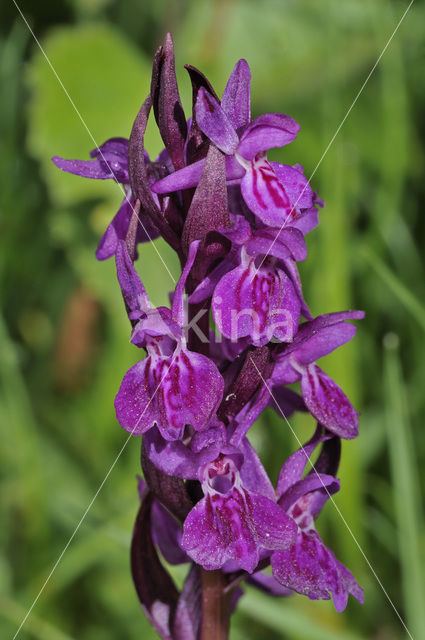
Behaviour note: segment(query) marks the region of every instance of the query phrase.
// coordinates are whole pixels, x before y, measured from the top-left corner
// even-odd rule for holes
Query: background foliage
[[[424,403],[425,310],[424,217],[424,125],[423,30],[425,6],[417,0],[312,180],[326,202],[321,226],[308,237],[309,259],[302,269],[306,296],[314,314],[353,307],[368,312],[355,340],[324,363],[362,411],[360,439],[343,445],[342,491],[335,500],[371,567],[331,503],[319,521],[320,532],[365,587],[365,607],[351,601],[345,613],[337,616],[331,604],[298,597],[274,601],[248,589],[234,617],[232,638],[310,640],[389,640],[408,637],[370,567],[374,570],[415,639],[425,637],[424,596],[424,525],[420,487],[425,463]],[[111,262],[99,264],[94,258],[95,245],[121,198],[116,186],[63,175],[49,162],[52,155],[85,158],[94,144],[10,0],[3,0],[0,49],[0,133],[2,140],[0,175],[0,354],[0,521],[0,637],[11,638],[126,440],[114,417],[113,398],[123,374],[139,355],[128,342],[128,329]],[[148,91],[151,59],[167,28],[174,34],[183,100],[190,104],[189,85],[182,66],[187,62],[202,68],[220,93],[237,58],[247,57],[253,72],[253,112],[284,111],[303,125],[298,141],[273,157],[289,163],[302,162],[310,175],[405,8],[405,0],[201,0],[184,2],[180,0],[44,0],[20,5],[95,140],[99,144],[111,136],[128,136],[133,118]],[[137,506],[135,475],[138,471],[139,440],[131,439],[93,504],[21,632],[21,640],[120,640],[155,637],[141,613],[129,574],[128,547]],[[252,431],[274,480],[285,456],[297,446],[285,423],[270,411]],[[139,268],[154,304],[165,303],[171,280],[152,247],[143,247]],[[292,423],[301,440],[309,436],[313,425],[303,416]],[[175,276],[178,266],[170,251],[158,241],[157,246]],[[147,145],[153,157],[160,148],[159,139],[150,131]]]

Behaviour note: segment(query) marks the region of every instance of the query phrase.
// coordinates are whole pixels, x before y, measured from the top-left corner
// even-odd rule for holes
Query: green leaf
[[[425,307],[410,290],[369,247],[364,247],[362,251],[365,258],[376,273],[383,282],[392,292],[406,309],[425,331]]]
[[[387,334],[384,340],[385,354],[385,381],[384,392],[387,411],[387,429],[395,512],[404,601],[407,618],[407,625],[414,638],[425,637],[425,618],[423,604],[425,600],[425,587],[420,539],[423,522],[419,491],[417,459],[415,452],[415,445],[409,421],[407,402],[398,349],[398,337],[394,334]]]
[[[288,634],[292,638],[307,638],[311,640],[361,640],[361,636],[342,627],[343,620],[331,611],[327,618],[323,616],[323,609],[315,620],[312,608],[313,603],[309,602],[308,615],[301,607],[297,607],[293,600],[289,603],[280,599],[276,600],[257,592],[248,590],[238,604],[238,609],[250,618],[262,623],[266,628],[276,631],[281,634]],[[322,609],[323,602],[317,606]]]

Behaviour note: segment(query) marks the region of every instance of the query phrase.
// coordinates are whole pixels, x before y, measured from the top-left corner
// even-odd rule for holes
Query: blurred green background
[[[400,613],[415,640],[425,637],[423,479],[425,460],[425,365],[424,173],[424,44],[425,4],[416,1],[315,175],[312,183],[326,202],[319,228],[308,237],[309,257],[302,269],[306,298],[315,314],[353,307],[367,310],[355,341],[326,359],[324,366],[346,391],[361,412],[361,437],[343,445],[342,490],[335,500],[368,562],[331,503],[318,521],[319,532],[365,588],[365,606],[351,600],[345,613],[337,615],[331,604],[298,596],[285,600],[269,599],[248,588],[233,619],[232,639],[344,640],[408,638],[394,609]],[[114,262],[98,263],[93,256],[97,241],[121,201],[117,185],[86,180],[60,173],[50,162],[51,155],[86,158],[94,144],[10,0],[1,1],[0,200],[0,377],[1,477],[0,637],[11,639],[127,438],[114,417],[113,399],[124,372],[140,355],[129,341],[128,326],[114,274]],[[253,115],[268,111],[287,112],[303,126],[296,142],[271,157],[288,163],[301,162],[309,176],[408,4],[403,0],[154,0],[42,0],[19,4],[98,145],[110,136],[128,136],[137,109],[149,90],[151,57],[168,29],[173,31],[181,91],[186,108],[190,103],[190,87],[182,65],[188,62],[202,69],[220,93],[236,60],[245,56],[253,71]],[[129,542],[137,505],[136,482],[140,441],[134,437],[127,445],[20,633],[21,640],[122,640],[155,637],[141,612],[129,575]],[[252,436],[274,480],[285,456],[297,446],[285,423],[270,411],[253,430]],[[154,304],[165,303],[172,281],[151,246],[142,247],[138,266]],[[314,425],[304,416],[292,422],[301,441],[308,437]],[[156,244],[174,276],[179,265],[166,245]],[[153,157],[161,145],[152,128],[146,139]],[[388,600],[372,571],[377,574],[395,607]]]

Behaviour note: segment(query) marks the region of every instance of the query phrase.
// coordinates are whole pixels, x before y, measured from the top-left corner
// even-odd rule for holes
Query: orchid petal
[[[154,183],[151,188],[154,193],[160,194],[169,193],[185,189],[196,187],[201,177],[205,163],[205,159],[202,159],[177,171]]]
[[[303,211],[294,218],[291,222],[291,226],[298,229],[305,235],[313,229],[318,226],[319,222],[319,214],[318,210],[314,207]]]
[[[222,335],[235,340],[249,335],[257,345],[265,344],[271,340],[274,335],[278,340],[290,341],[295,333],[298,324],[299,314],[299,303],[291,282],[287,276],[279,269],[273,270],[261,269],[257,272],[251,262],[250,266],[241,265],[228,273],[222,278],[215,289],[212,304],[213,317]]]
[[[252,573],[259,562],[259,552],[261,548],[272,549],[284,549],[291,545],[296,535],[296,524],[274,502],[262,496],[234,489],[231,493],[224,495],[219,494],[209,495],[196,504],[185,520],[182,542],[183,547],[194,561],[209,570],[222,568],[227,561],[234,561],[238,567]]]
[[[302,315],[305,319],[310,320],[312,316],[308,306],[303,296],[303,291],[302,284],[300,276],[296,262],[292,258],[282,259],[285,270],[291,281],[297,295],[300,305]]]
[[[182,349],[172,357],[158,356],[150,356],[133,366],[125,375],[115,401],[115,406],[118,420],[123,428],[135,435],[141,435],[156,423],[163,437],[167,440],[177,440],[182,438],[186,423],[198,430],[206,427],[217,408],[222,398],[224,383],[214,363],[201,354]]]
[[[282,229],[261,229],[255,232],[250,240],[245,245],[246,250],[249,255],[255,256],[260,254],[273,256],[282,259],[290,257],[298,261],[303,261],[307,256],[307,247],[302,233],[297,229],[291,227]]]
[[[252,493],[257,493],[273,501],[276,499],[275,493],[269,477],[262,464],[258,455],[246,437],[243,437],[238,446],[244,457],[240,472],[241,477],[244,487]]]
[[[265,224],[274,227],[279,228],[284,224],[290,226],[292,218],[295,218],[295,210],[284,187],[278,178],[269,162],[263,157],[259,157],[246,164],[246,172],[241,182],[241,187],[242,195],[249,209]]]
[[[295,541],[297,530],[295,522],[274,502],[263,496],[256,494],[250,494],[251,501],[252,515],[255,532],[261,546],[267,549],[283,549],[287,548]]]
[[[196,120],[199,127],[206,136],[220,149],[225,153],[229,155],[234,154],[238,146],[239,139],[231,122],[216,99],[207,91],[202,86],[199,91],[195,106]]]
[[[276,491],[278,498],[281,498],[284,493],[294,484],[301,480],[303,474],[307,463],[312,453],[318,444],[322,439],[323,428],[319,425],[318,425],[311,439],[289,457],[281,468],[279,475]]]
[[[98,158],[101,154],[105,155],[109,153],[113,154],[121,158],[122,164],[127,163],[128,153],[128,139],[123,137],[113,137],[104,142],[103,144],[97,147],[90,152],[90,156]]]
[[[236,64],[230,76],[222,96],[221,105],[224,112],[233,126],[235,130],[245,126],[250,122],[250,88],[251,74],[249,66],[245,59],[241,59]]]
[[[241,138],[238,148],[238,152],[245,160],[252,160],[256,155],[265,151],[271,148],[280,147],[290,143],[295,139],[300,127],[298,123],[287,115],[275,113],[277,114],[265,114],[254,119],[245,130]]]
[[[105,171],[104,167],[100,164],[98,160],[91,160],[87,161],[79,160],[69,160],[56,156],[52,157],[52,161],[55,165],[57,167],[63,171],[69,173],[83,177],[94,179],[109,179],[114,177],[113,171]]]
[[[90,156],[97,159],[106,173],[110,173],[112,171],[116,180],[121,183],[128,184],[129,182],[128,167],[128,150],[129,142],[127,138],[116,137],[108,140],[99,147],[94,149],[90,152]],[[149,162],[149,157],[147,159]]]
[[[299,347],[299,346],[325,328],[333,326],[346,321],[357,320],[363,319],[365,314],[361,311],[353,310],[355,311],[343,311],[320,315],[302,324],[299,328],[299,330],[291,345],[285,349],[285,356]]]
[[[173,475],[180,478],[197,480],[199,473],[199,468],[212,461],[218,456],[225,442],[222,433],[218,432],[216,428],[209,428],[204,431],[195,433],[192,439],[192,442],[197,435],[205,435],[207,439],[211,438],[211,441],[198,451],[193,451],[191,447],[187,446],[180,441],[168,441],[163,438],[156,427],[154,427],[145,433],[143,441],[147,456],[154,465],[164,473]]]
[[[125,199],[122,203],[118,211],[104,233],[99,242],[96,252],[96,258],[99,260],[105,260],[111,257],[115,254],[119,240],[125,240],[130,222],[132,211],[130,203]]]
[[[140,312],[145,313],[152,308],[145,288],[129,256],[125,242],[122,239],[118,244],[116,252],[116,258],[117,276],[125,303],[131,318],[135,318],[140,315]]]
[[[297,348],[295,357],[297,362],[303,365],[306,365],[314,362],[320,358],[327,355],[353,338],[357,330],[357,326],[344,322],[325,327],[314,334]]]
[[[345,395],[338,385],[316,365],[312,364],[307,367],[301,378],[301,387],[305,403],[314,417],[331,432],[343,438],[348,439],[355,438],[358,434],[358,415]]]
[[[189,304],[196,304],[203,301],[212,296],[215,288],[222,277],[232,269],[234,265],[224,259],[208,274],[205,277],[199,284],[194,291],[189,297]]]
[[[300,499],[307,494],[314,492],[320,492],[322,489],[325,496],[325,501],[333,494],[339,490],[339,481],[330,475],[316,473],[314,472],[290,486],[280,498],[278,504],[286,511]]]
[[[362,603],[363,599],[363,592],[350,572],[338,561],[334,555],[323,543],[317,533],[309,534],[300,531],[295,544],[289,549],[273,553],[271,561],[274,577],[284,586],[305,595],[314,600],[319,599],[329,600],[332,593],[337,611],[342,611],[346,605],[349,592]]]
[[[271,165],[280,182],[284,185],[286,191],[291,201],[297,210],[307,208],[311,208],[313,205],[313,193],[307,179],[303,174],[303,173],[290,166],[276,162],[270,162]]]

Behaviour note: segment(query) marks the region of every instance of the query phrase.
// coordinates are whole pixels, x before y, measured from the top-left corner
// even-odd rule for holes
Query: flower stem
[[[230,623],[230,596],[224,594],[224,589],[226,585],[225,577],[220,570],[208,571],[201,568],[202,586],[202,614],[200,636],[200,640],[227,640],[228,638]]]

